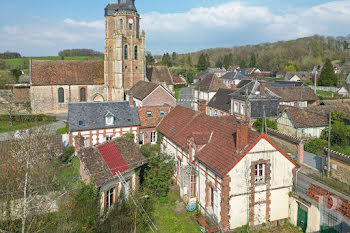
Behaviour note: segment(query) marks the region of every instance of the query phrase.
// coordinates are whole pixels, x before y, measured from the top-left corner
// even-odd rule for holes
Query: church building
[[[32,113],[64,113],[68,112],[68,103],[81,102],[122,101],[126,99],[126,92],[132,88],[138,81],[146,81],[145,42],[145,31],[140,32],[140,16],[137,11],[135,5],[135,0],[118,0],[118,3],[109,3],[105,9],[105,54],[104,61],[71,61],[61,60],[55,61],[33,60],[30,65],[31,83],[31,105]]]

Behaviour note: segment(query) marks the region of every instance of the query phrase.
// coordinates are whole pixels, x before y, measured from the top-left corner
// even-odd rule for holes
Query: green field
[[[5,64],[7,69],[28,69],[29,63],[29,57],[24,57],[26,58],[5,59]],[[78,60],[82,61],[89,60],[103,60],[103,57],[94,57],[82,56],[79,56],[75,57],[64,57],[64,60]],[[58,56],[49,56],[45,57],[32,57],[33,60],[62,60],[62,57]]]
[[[338,93],[329,91],[316,90],[316,94],[318,95],[331,96],[332,96],[332,94],[336,95]]]
[[[21,130],[31,128],[37,126],[43,125],[51,123],[52,122],[47,121],[37,122],[14,122],[12,126],[10,126],[10,122],[8,121],[0,121],[0,133],[5,132],[13,131],[17,130]]]

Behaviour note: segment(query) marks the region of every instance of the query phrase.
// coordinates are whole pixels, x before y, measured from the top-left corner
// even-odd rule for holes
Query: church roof
[[[59,60],[54,61],[44,60],[32,60],[32,85],[35,86],[60,85],[95,85],[104,83],[104,61],[63,61]]]
[[[136,0],[118,0],[118,3],[110,3],[106,6],[105,11],[105,16],[113,16],[114,14],[115,13],[121,11],[126,11],[137,12],[136,8],[134,4],[134,1]]]

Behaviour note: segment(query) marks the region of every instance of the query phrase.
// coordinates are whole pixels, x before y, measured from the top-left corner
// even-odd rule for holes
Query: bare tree
[[[38,129],[27,131],[22,131],[15,139],[8,141],[2,150],[0,157],[0,168],[2,172],[0,174],[0,195],[2,196],[0,205],[5,206],[2,212],[2,216],[6,216],[7,230],[11,231],[32,232],[41,228],[48,224],[42,217],[52,208],[49,196],[50,192],[56,190],[57,159],[56,158],[61,149],[56,145],[52,137],[45,136],[45,128],[36,128]],[[14,224],[13,221],[21,219],[20,230],[18,225]]]

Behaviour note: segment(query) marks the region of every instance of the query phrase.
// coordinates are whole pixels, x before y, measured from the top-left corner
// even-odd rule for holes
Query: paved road
[[[55,135],[57,129],[64,128],[66,125],[67,124],[63,121],[67,118],[59,117],[57,121],[53,123],[47,125],[41,126],[38,127],[46,127],[47,131],[47,135]],[[15,131],[11,131],[13,132],[0,133],[0,141],[4,141],[12,139],[14,135]]]
[[[189,88],[184,88],[180,90],[179,97],[177,101],[177,104],[187,108],[193,109],[194,95],[194,91],[192,87],[187,87]]]

